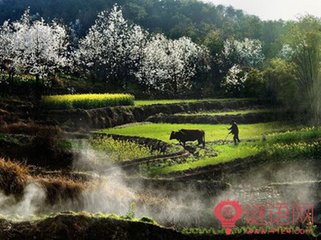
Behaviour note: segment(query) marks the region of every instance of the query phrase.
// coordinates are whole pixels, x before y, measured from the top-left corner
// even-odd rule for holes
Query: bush
[[[126,105],[134,105],[134,96],[129,94],[76,94],[72,95],[71,93],[66,95],[60,95],[44,96],[42,99],[43,105],[48,108],[55,109],[64,109],[81,108],[86,109],[95,108],[108,107]]]

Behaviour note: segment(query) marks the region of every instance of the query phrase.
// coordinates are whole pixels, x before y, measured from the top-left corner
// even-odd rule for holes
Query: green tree
[[[243,94],[245,97],[253,97],[262,98],[266,97],[265,94],[265,85],[263,77],[263,72],[257,69],[253,69],[255,68],[251,69],[248,72],[247,78],[244,84],[245,85],[244,89]]]
[[[321,66],[321,19],[309,15],[299,19],[298,23],[294,24],[285,37],[285,42],[294,50],[293,53],[292,60],[296,67],[296,82],[297,86],[300,90],[301,94],[298,94],[297,97],[300,101],[299,110],[307,113],[308,118],[315,123],[319,124],[321,121],[321,72],[320,74]]]
[[[272,100],[275,104],[281,104],[287,110],[293,110],[293,107],[297,106],[298,102],[298,87],[297,82],[296,67],[294,63],[287,62],[286,60],[278,58],[273,58],[268,64],[263,73],[263,77],[267,88],[267,97]]]
[[[208,49],[211,57],[210,58],[210,63],[211,69],[208,74],[208,78],[202,80],[204,81],[200,84],[205,96],[213,96],[213,94],[217,94],[221,87],[220,85],[222,78],[223,80],[224,74],[228,71],[222,71],[223,66],[222,61],[224,45],[224,41],[219,30],[210,30],[205,37],[202,42],[202,45],[206,46]]]

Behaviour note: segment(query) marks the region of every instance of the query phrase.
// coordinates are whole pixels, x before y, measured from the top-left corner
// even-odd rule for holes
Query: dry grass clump
[[[74,180],[68,178],[62,177],[58,177],[54,178],[38,178],[37,181],[38,182],[44,187],[46,194],[46,200],[47,204],[52,205],[62,200],[78,200],[81,193],[87,186],[88,188],[88,183]]]
[[[87,187],[88,183],[83,181],[78,181],[63,177],[55,177],[51,178],[35,177],[30,176],[28,169],[25,165],[0,158],[0,191],[4,192],[4,194],[8,195],[12,194],[18,197],[22,196],[24,189],[28,182],[37,182],[42,186],[46,193],[46,200],[49,205],[53,205],[61,200],[77,200],[83,190]]]
[[[12,194],[17,195],[21,195],[27,182],[28,176],[28,169],[25,165],[0,158],[0,190],[1,190],[7,195]]]
[[[39,184],[44,190],[46,194],[46,203],[49,205],[53,205],[60,202],[65,200],[78,201],[81,194],[87,187],[89,187],[90,183],[86,181],[80,181],[61,176],[48,177],[37,177],[29,175],[28,167],[20,163],[14,162],[0,158],[0,191],[7,195],[13,194],[16,197],[22,197],[25,188],[28,183],[34,182]]]

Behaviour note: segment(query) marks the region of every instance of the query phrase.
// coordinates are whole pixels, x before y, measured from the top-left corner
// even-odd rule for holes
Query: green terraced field
[[[208,101],[233,101],[252,100],[256,100],[252,98],[243,98],[233,99],[227,98],[225,99],[175,99],[169,100],[171,99],[165,100],[167,99],[159,100],[135,100],[135,106],[151,105],[160,104],[166,104],[185,103],[197,102]]]
[[[231,126],[227,124],[178,124],[156,123],[148,123],[146,124],[139,124],[127,125],[123,127],[119,127],[101,130],[98,132],[102,133],[115,134],[131,136],[136,136],[159,139],[160,140],[173,143],[178,142],[175,140],[169,140],[169,138],[171,131],[176,131],[182,129],[201,129],[205,131],[205,137],[206,141],[213,141],[223,139],[225,138],[228,132],[227,128]],[[272,122],[268,123],[246,124],[239,124],[240,135],[240,139],[246,139],[261,138],[262,134],[270,133],[277,131],[283,131],[293,127],[288,124],[277,122]],[[231,135],[228,139],[232,139]]]
[[[175,165],[155,168],[149,172],[151,176],[186,170],[209,165],[214,165],[219,163],[231,161],[238,158],[244,158],[257,155],[264,152],[267,160],[284,160],[289,159],[293,161],[304,158],[315,158],[319,159],[321,155],[321,144],[316,140],[320,139],[321,133],[321,128],[304,128],[295,130],[278,133],[269,134],[265,142],[258,140],[254,142],[242,142],[236,146],[234,144],[216,145],[210,145],[209,147],[215,150],[218,154],[218,156],[212,157],[205,157],[198,160]]]
[[[224,139],[227,133],[229,125],[223,124],[214,125],[208,124],[159,124],[153,123],[128,125],[111,129],[107,129],[100,131],[105,133],[154,138],[173,143],[177,143],[177,140],[169,140],[169,135],[172,130],[178,130],[183,128],[192,129],[203,129],[206,133],[206,141],[209,142],[205,148],[211,149],[219,154],[216,156],[207,156],[206,153],[203,157],[196,159],[191,159],[184,163],[167,166],[161,166],[150,169],[147,174],[152,176],[201,167],[209,165],[213,165],[224,162],[231,161],[238,158],[245,158],[250,156],[254,156],[260,153],[265,152],[267,158],[272,160],[275,159],[286,159],[288,157],[295,159],[304,157],[313,158],[321,154],[321,147],[316,140],[320,139],[321,135],[321,128],[301,128],[289,124],[277,122],[269,122],[271,123],[248,124],[239,124],[241,140],[252,139],[252,142],[241,141],[239,145],[235,146],[231,143],[217,145],[211,141]],[[262,143],[262,134],[266,134],[266,141]],[[232,140],[232,136],[229,136],[228,140]]]
[[[249,110],[240,110],[236,111],[220,112],[206,112],[188,113],[184,113],[174,114],[177,116],[215,116],[232,115],[244,114],[253,113],[269,113],[274,111],[271,109],[251,109]]]

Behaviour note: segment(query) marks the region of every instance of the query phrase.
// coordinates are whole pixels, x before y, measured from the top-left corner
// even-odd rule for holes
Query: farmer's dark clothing
[[[238,134],[239,134],[239,130],[237,125],[234,121],[231,126],[228,130],[230,130],[230,133],[234,134],[233,135],[234,144],[236,145],[238,141],[239,142],[240,142]]]

